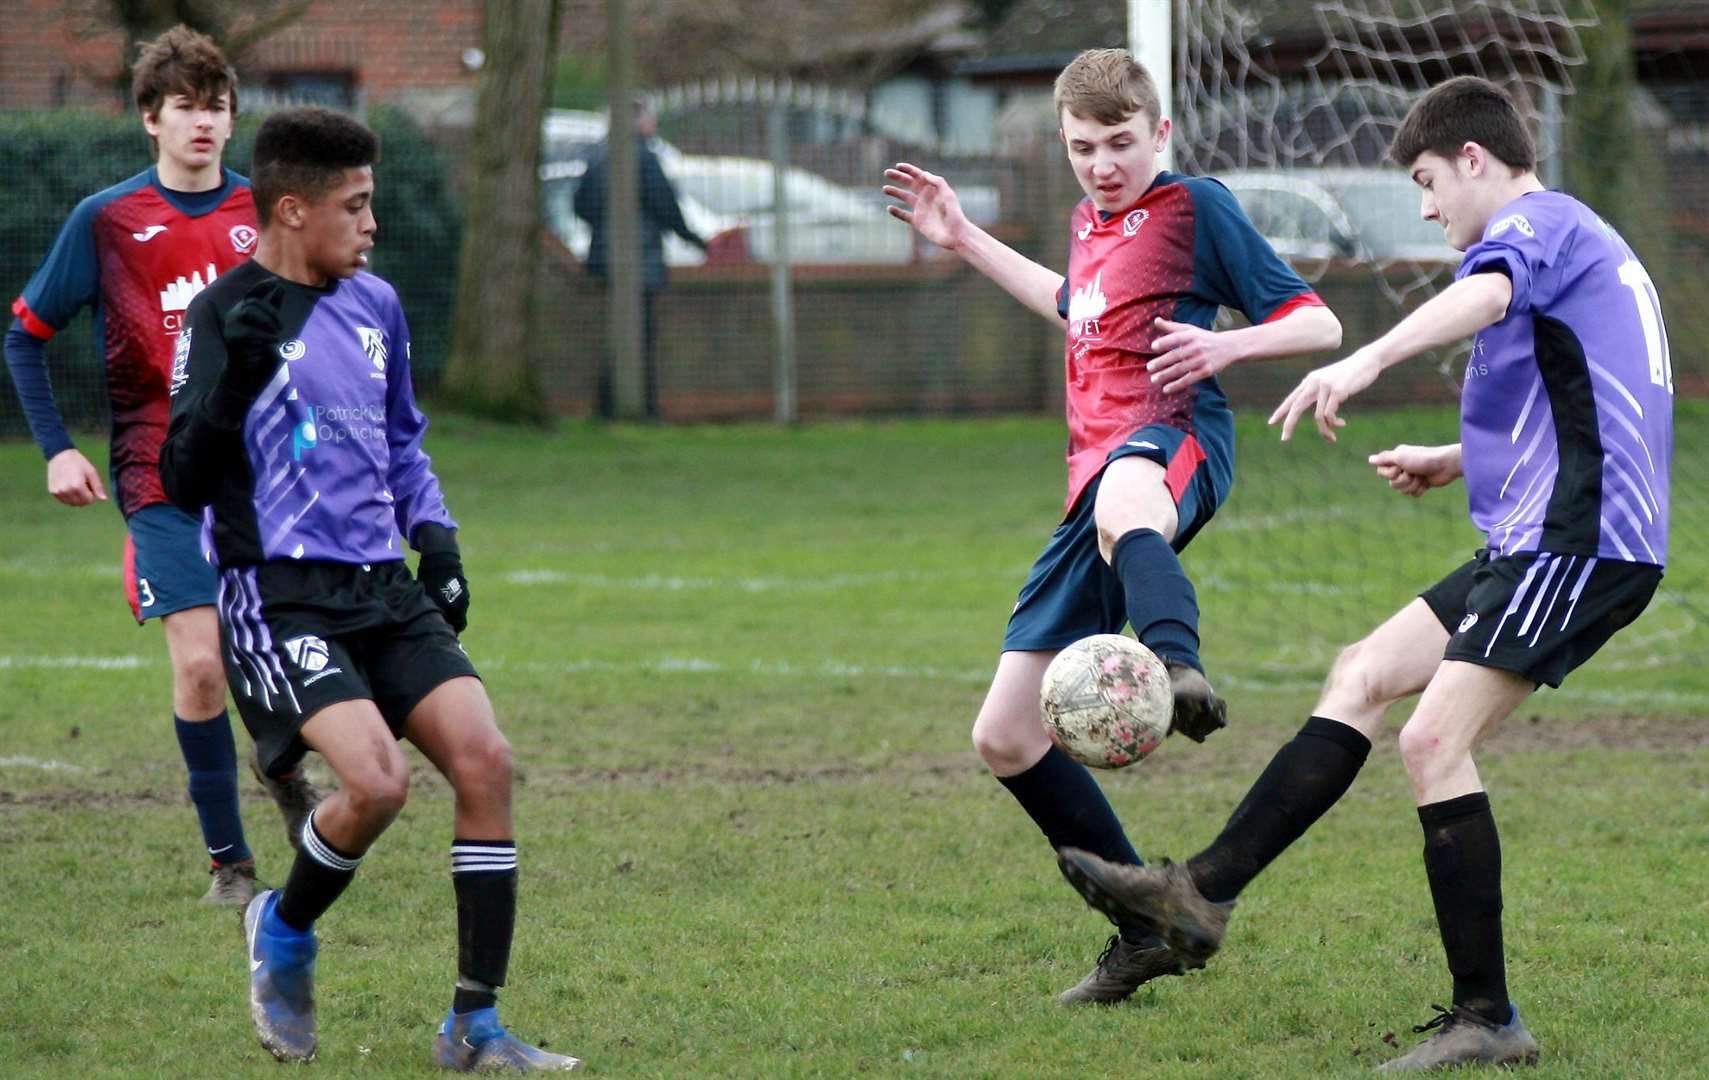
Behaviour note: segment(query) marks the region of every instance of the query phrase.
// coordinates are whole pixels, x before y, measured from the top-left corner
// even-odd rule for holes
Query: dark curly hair
[[[372,165],[379,160],[379,136],[363,123],[346,114],[319,105],[286,109],[269,115],[256,134],[251,167],[252,188],[259,222],[266,226],[279,199],[287,194],[297,195],[312,203],[320,200],[340,182],[346,169]]]

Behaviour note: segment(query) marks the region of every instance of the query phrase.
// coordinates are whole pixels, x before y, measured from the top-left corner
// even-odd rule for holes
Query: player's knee
[[[499,788],[508,789],[512,780],[513,762],[512,747],[503,734],[494,729],[470,742],[461,752],[456,772],[460,784],[477,786],[490,790]]]
[[[213,650],[196,650],[175,658],[174,678],[179,698],[192,704],[202,713],[216,711],[224,705],[226,686],[223,668],[218,653]]]
[[[354,813],[367,825],[381,827],[391,822],[401,811],[407,800],[409,788],[409,777],[407,765],[399,754],[396,761],[377,761],[348,775],[340,775],[340,783]]]
[[[1449,748],[1443,732],[1432,725],[1414,718],[1403,727],[1398,736],[1398,747],[1409,776],[1416,778],[1429,774],[1448,756]]]
[[[1385,687],[1381,665],[1377,663],[1366,641],[1362,640],[1342,648],[1331,668],[1326,691],[1340,701],[1352,702],[1361,706],[1378,708],[1385,707],[1397,698]]]
[[[983,712],[976,721],[972,730],[972,739],[975,750],[988,767],[1000,775],[1007,775],[1028,764],[1029,755],[1036,756],[1035,740],[1024,739],[1013,722],[1004,723],[1004,720]]]

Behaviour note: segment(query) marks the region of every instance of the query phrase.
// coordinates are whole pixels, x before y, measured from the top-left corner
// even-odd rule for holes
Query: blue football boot
[[[252,1019],[262,1045],[281,1061],[307,1061],[314,1057],[317,1045],[313,982],[313,969],[319,943],[312,930],[300,933],[283,924],[275,914],[280,890],[269,890],[259,893],[244,911],[244,924],[250,972],[250,1004]]]
[[[524,1042],[507,1031],[499,1022],[496,1008],[490,1007],[459,1014],[451,1012],[439,1030],[433,1052],[434,1063],[441,1068],[463,1072],[508,1072],[525,1073],[574,1070],[582,1062],[570,1056],[551,1053]]]

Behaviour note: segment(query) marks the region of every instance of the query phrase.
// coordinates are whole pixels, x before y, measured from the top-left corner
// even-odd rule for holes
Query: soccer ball
[[[1120,768],[1143,759],[1160,744],[1169,731],[1173,705],[1170,679],[1162,662],[1144,645],[1122,635],[1104,634],[1082,638],[1061,651],[1046,668],[1040,702],[1049,736],[1072,758],[1093,768]]]

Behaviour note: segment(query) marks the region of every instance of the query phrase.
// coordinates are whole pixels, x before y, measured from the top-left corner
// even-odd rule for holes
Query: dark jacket
[[[637,137],[640,218],[639,241],[643,288],[660,289],[666,281],[662,239],[666,232],[674,232],[689,242],[703,248],[706,242],[686,224],[675,193],[655,153],[644,138]],[[591,160],[577,188],[573,205],[574,213],[590,225],[592,233],[586,264],[588,271],[603,280],[609,273],[606,212],[608,185],[607,145],[603,145]]]

